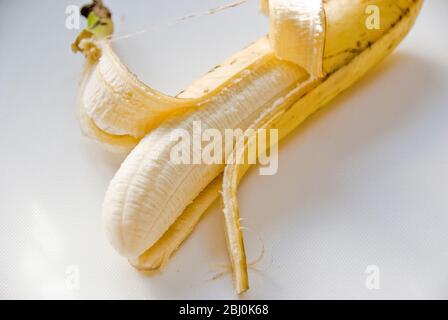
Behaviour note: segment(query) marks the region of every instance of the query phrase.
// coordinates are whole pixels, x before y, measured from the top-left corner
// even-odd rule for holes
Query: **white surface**
[[[248,229],[246,239],[249,258],[256,257],[260,250],[259,236],[267,249],[264,258],[250,274],[251,289],[244,298],[448,298],[448,48],[446,39],[448,3],[444,0],[428,0],[414,29],[398,51],[360,83],[336,99],[329,108],[315,116],[281,145],[279,174],[263,178],[254,171],[245,179],[240,191],[241,211]],[[100,207],[106,186],[121,160],[103,152],[80,134],[75,115],[76,85],[83,58],[70,53],[69,47],[77,32],[64,27],[65,9],[72,1],[19,1],[0,3],[0,277],[0,297],[5,298],[234,298],[230,274],[211,281],[212,277],[223,270],[215,265],[227,263],[222,220],[218,203],[208,214],[161,275],[149,277],[139,274],[107,244],[100,225]],[[230,54],[265,32],[268,22],[256,12],[257,1],[252,0],[248,5],[213,18],[199,19],[174,28],[163,28],[117,43],[118,51],[140,76],[154,86],[174,92]],[[133,7],[125,6],[130,2],[108,0],[107,4],[114,11],[118,34],[134,31],[151,24],[210,7],[211,1],[133,1]],[[380,269],[381,290],[367,290],[365,285],[367,265],[377,265]],[[72,288],[70,282],[76,274],[79,269],[79,288]],[[177,41],[162,41],[165,34]],[[243,16],[250,16],[251,23],[244,22]],[[148,42],[153,37],[157,45]]]

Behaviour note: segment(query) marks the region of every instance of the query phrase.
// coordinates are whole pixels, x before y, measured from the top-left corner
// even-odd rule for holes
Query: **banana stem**
[[[113,34],[114,28],[111,11],[105,6],[103,4],[101,0],[93,0],[92,3],[84,5],[80,10],[81,15],[87,19],[87,27],[81,31],[71,46],[73,53],[79,52],[83,53],[89,58],[94,61],[99,58],[100,55],[99,48],[89,41],[95,39],[97,40],[107,38]]]

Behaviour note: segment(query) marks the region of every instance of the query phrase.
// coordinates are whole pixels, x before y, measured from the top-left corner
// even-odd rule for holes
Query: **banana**
[[[240,230],[236,187],[249,165],[199,164],[175,164],[170,161],[170,155],[177,142],[172,140],[173,131],[181,129],[193,134],[195,121],[200,121],[203,129],[211,128],[223,133],[225,129],[279,128],[281,139],[314,112],[362,76],[390,52],[409,31],[421,7],[423,0],[330,0],[324,1],[288,0],[272,0],[263,2],[270,19],[269,37],[264,37],[230,58],[175,97],[167,96],[144,84],[123,65],[114,51],[108,38],[80,40],[80,48],[88,57],[80,88],[78,107],[82,131],[110,149],[129,150],[134,147],[110,183],[104,200],[102,212],[106,233],[112,245],[138,269],[156,269],[164,265],[170,256],[193,229],[205,210],[218,197],[222,182],[227,240],[236,290],[239,294],[248,289],[247,270],[242,236]],[[377,30],[366,30],[366,7],[376,5],[381,13],[381,28]],[[242,158],[245,149],[235,148],[224,152],[221,164],[229,157]]]

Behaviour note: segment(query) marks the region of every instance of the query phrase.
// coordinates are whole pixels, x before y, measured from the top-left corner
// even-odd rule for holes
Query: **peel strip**
[[[422,5],[423,0],[416,0],[415,4],[410,9],[404,17],[382,37],[369,48],[365,50],[357,56],[348,64],[331,75],[315,88],[290,107],[285,109],[281,108],[275,109],[267,117],[264,122],[254,124],[255,128],[271,127],[279,129],[279,141],[297,127],[312,114],[359,79],[391,52],[410,30]],[[226,220],[227,240],[229,244],[229,253],[232,264],[235,289],[239,295],[248,289],[247,265],[243,239],[239,223],[240,218],[237,194],[238,183],[250,165],[228,164],[225,168],[223,179],[223,185],[224,215]],[[235,150],[238,159],[244,159],[244,151],[248,146],[244,143],[244,150]]]

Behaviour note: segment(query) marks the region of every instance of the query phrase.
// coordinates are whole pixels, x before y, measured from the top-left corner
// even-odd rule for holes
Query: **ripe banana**
[[[271,0],[263,5],[271,21],[269,37],[264,37],[232,57],[197,81],[176,97],[169,97],[143,84],[120,62],[108,39],[81,39],[79,47],[88,57],[79,95],[79,110],[81,125],[84,132],[109,148],[127,150],[135,146],[110,183],[103,205],[103,217],[107,235],[113,246],[139,269],[156,269],[163,265],[191,231],[209,205],[217,198],[222,183],[227,240],[236,290],[239,294],[248,289],[247,270],[243,242],[240,229],[236,188],[239,181],[250,165],[227,164],[223,177],[224,164],[174,164],[170,162],[170,152],[176,143],[170,138],[173,131],[180,128],[193,132],[193,121],[201,121],[202,128],[212,128],[221,131],[233,128],[278,128],[281,139],[314,112],[361,77],[393,50],[410,29],[424,0],[329,0],[325,1],[283,0]],[[369,4],[377,6],[381,13],[381,28],[373,31],[366,28],[366,8]],[[245,150],[237,148],[223,153],[223,162],[228,157],[243,158]]]

